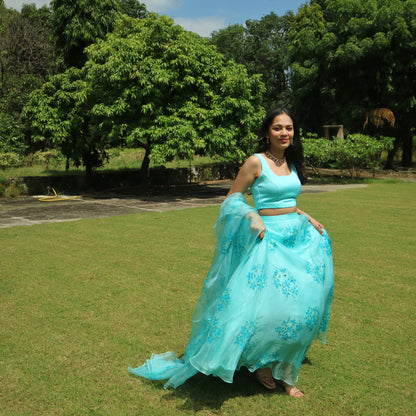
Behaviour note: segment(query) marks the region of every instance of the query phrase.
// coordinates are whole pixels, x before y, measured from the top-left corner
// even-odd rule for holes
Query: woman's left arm
[[[318,232],[322,235],[324,234],[323,229],[324,231],[324,226],[316,220],[306,213],[299,209],[297,209],[297,213],[300,215],[304,214],[305,215],[306,215],[310,223],[315,227]]]

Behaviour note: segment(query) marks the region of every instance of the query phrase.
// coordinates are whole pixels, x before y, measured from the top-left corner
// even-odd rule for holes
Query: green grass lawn
[[[77,167],[71,163],[68,171],[66,170],[66,160],[63,156],[57,160],[51,160],[48,170],[44,163],[36,162],[29,166],[25,165],[18,167],[12,167],[5,170],[0,170],[0,178],[12,178],[28,176],[45,176],[62,175],[85,174],[85,167],[81,166]],[[141,168],[145,152],[143,149],[132,148],[120,149],[115,148],[108,151],[109,160],[105,161],[103,166],[97,169],[97,172],[115,171],[122,170],[136,170]],[[186,168],[192,166],[197,166],[210,165],[216,163],[224,163],[221,158],[215,158],[195,156],[192,161],[176,159],[163,165],[167,168]],[[151,162],[150,167],[156,167],[157,165]]]
[[[362,188],[319,194],[302,194],[298,202],[300,207],[324,223],[333,240],[336,288],[326,347],[317,343],[312,346],[302,367],[298,386],[305,392],[305,398],[298,400],[289,398],[280,391],[273,393],[266,391],[244,370],[235,375],[235,384],[229,385],[216,378],[197,375],[176,390],[163,390],[163,382],[152,382],[134,377],[127,372],[127,366],[139,366],[152,354],[172,350],[179,354],[183,353],[191,328],[191,317],[213,254],[212,228],[220,207],[195,208],[161,213],[151,213],[0,230],[1,252],[0,357],[0,415],[7,415],[237,415],[411,415],[416,413],[415,378],[416,353],[415,349],[416,183],[381,183]]]

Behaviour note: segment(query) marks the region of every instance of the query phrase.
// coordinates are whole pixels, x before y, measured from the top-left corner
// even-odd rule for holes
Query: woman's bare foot
[[[304,396],[304,393],[299,390],[296,386],[292,385],[290,385],[282,381],[279,381],[283,387],[287,395],[291,396],[289,397],[300,398]]]
[[[266,367],[266,368],[259,369],[255,371],[255,376],[258,381],[265,387],[270,390],[272,390],[276,388],[276,384],[274,379],[270,368]]]

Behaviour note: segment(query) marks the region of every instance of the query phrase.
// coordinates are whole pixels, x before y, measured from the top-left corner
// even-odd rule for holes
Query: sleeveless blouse
[[[260,159],[262,168],[261,174],[254,182],[251,187],[251,189],[255,205],[257,210],[270,208],[274,209],[279,208],[288,208],[296,206],[296,199],[300,193],[301,189],[301,184],[294,166],[290,164],[291,173],[288,175],[278,175],[273,172],[262,154],[254,154]]]

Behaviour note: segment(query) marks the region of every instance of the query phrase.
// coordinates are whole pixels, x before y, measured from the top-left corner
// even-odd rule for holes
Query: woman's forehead
[[[272,125],[293,125],[293,121],[292,121],[291,117],[285,114],[280,114],[273,119]]]

